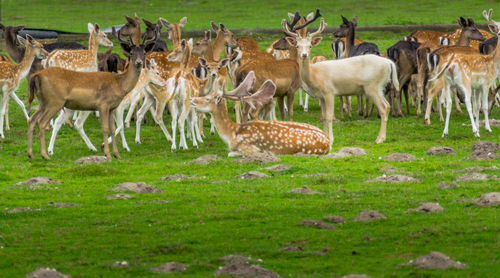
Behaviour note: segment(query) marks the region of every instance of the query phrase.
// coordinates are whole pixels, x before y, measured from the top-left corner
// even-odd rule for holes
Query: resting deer
[[[256,120],[243,124],[239,124],[232,121],[229,116],[224,95],[239,95],[239,91],[246,93],[252,88],[255,77],[253,72],[249,72],[243,82],[233,91],[224,94],[219,87],[208,95],[203,97],[192,98],[191,103],[194,108],[205,113],[212,113],[218,133],[221,138],[228,146],[230,150],[229,156],[235,156],[242,155],[247,156],[258,155],[263,153],[284,154],[306,153],[311,154],[327,154],[330,150],[330,142],[328,136],[316,127],[306,124],[293,122],[273,121],[260,121]],[[264,89],[260,89],[254,94],[263,94],[272,95],[276,87],[272,81],[268,80],[263,84]]]
[[[20,106],[27,120],[29,119],[28,113],[22,101],[18,97],[15,92],[23,78],[27,77],[33,62],[35,58],[42,59],[47,58],[48,52],[43,49],[43,45],[27,34],[27,40],[19,36],[17,38],[20,43],[24,44],[26,48],[24,56],[20,63],[16,64],[9,62],[0,62],[0,88],[1,92],[0,113],[0,137],[5,138],[3,129],[4,125],[4,120],[7,103],[9,96]]]
[[[127,69],[122,74],[116,74],[105,72],[78,72],[55,67],[44,69],[31,77],[29,89],[30,100],[35,93],[39,101],[39,108],[29,120],[28,133],[28,157],[33,159],[32,142],[35,125],[39,125],[40,141],[40,150],[42,158],[49,159],[46,150],[44,132],[51,118],[64,107],[73,110],[99,111],[104,143],[104,152],[107,158],[111,159],[107,138],[110,133],[112,137],[113,153],[115,157],[119,159],[119,154],[114,136],[114,128],[112,111],[116,109],[122,100],[136,85],[145,60],[145,50],[153,46],[155,42],[148,42],[139,46],[129,43],[131,54]]]
[[[380,114],[381,120],[381,127],[375,143],[381,143],[385,141],[386,137],[386,128],[390,106],[384,96],[384,90],[390,82],[397,88],[399,87],[396,68],[395,64],[388,59],[373,55],[366,55],[338,60],[332,60],[314,64],[310,64],[309,58],[311,48],[319,44],[322,38],[315,36],[321,33],[325,29],[326,25],[322,17],[319,29],[304,36],[290,31],[284,19],[282,22],[283,30],[289,36],[285,38],[291,46],[296,48],[298,53],[297,60],[300,70],[300,75],[303,85],[312,96],[318,97],[323,104],[324,122],[324,130],[328,133],[331,144],[333,141],[333,134],[332,127],[334,103],[334,96],[341,96],[357,95],[361,89],[365,95],[371,99],[376,106]]]
[[[470,119],[474,136],[479,137],[479,109],[482,108],[485,119],[485,128],[488,132],[492,132],[488,118],[488,93],[490,88],[495,86],[495,82],[500,73],[500,46],[497,46],[492,53],[486,55],[466,53],[454,53],[444,59],[440,59],[439,54],[433,54],[428,57],[431,69],[437,63],[436,74],[431,81],[435,80],[443,76],[445,81],[444,95],[446,106],[446,116],[445,125],[442,136],[446,137],[448,133],[449,120],[452,106],[450,89],[453,87],[462,91],[465,97],[465,103]],[[489,12],[483,11],[483,16],[488,22],[489,29],[498,37],[500,34],[500,24],[491,19],[492,9]]]

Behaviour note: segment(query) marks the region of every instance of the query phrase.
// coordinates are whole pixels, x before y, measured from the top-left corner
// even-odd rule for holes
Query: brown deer
[[[146,49],[151,49],[154,45],[154,41],[149,41],[137,46],[129,42],[130,56],[130,61],[126,70],[120,74],[116,74],[105,72],[78,72],[55,67],[47,68],[33,75],[30,81],[30,100],[35,93],[39,101],[39,110],[35,112],[29,121],[28,132],[28,157],[33,159],[32,142],[35,125],[39,125],[40,141],[40,150],[42,158],[49,159],[46,150],[44,132],[51,118],[64,107],[74,110],[82,110],[99,111],[104,143],[104,152],[107,158],[111,159],[107,138],[110,133],[112,137],[113,153],[115,157],[119,159],[119,154],[114,136],[113,110],[117,108],[122,100],[136,85],[145,62]]]
[[[4,119],[6,111],[7,103],[9,96],[20,106],[27,120],[29,119],[28,113],[23,103],[15,93],[22,79],[27,77],[33,62],[34,62],[35,58],[42,59],[47,58],[48,52],[43,49],[43,45],[27,34],[27,40],[19,36],[17,38],[21,44],[25,45],[26,49],[23,58],[20,63],[16,64],[9,62],[0,62],[0,88],[1,92],[0,113],[0,137],[5,138],[3,129],[4,127]]]
[[[214,90],[208,96],[192,98],[191,103],[194,108],[200,111],[213,114],[218,133],[221,138],[228,146],[230,150],[229,156],[235,156],[242,155],[247,156],[258,155],[263,153],[284,154],[306,153],[309,154],[327,154],[330,150],[330,141],[325,133],[313,126],[306,124],[293,122],[273,121],[260,121],[256,120],[243,124],[239,124],[232,121],[229,116],[224,95],[240,95],[239,90],[246,94],[253,86],[255,79],[253,72],[249,72],[244,80],[235,90],[225,93],[220,90]],[[269,90],[263,94],[273,95],[272,91],[276,89],[272,81],[268,80],[263,84],[264,89],[260,89],[254,94],[261,94],[262,90]]]

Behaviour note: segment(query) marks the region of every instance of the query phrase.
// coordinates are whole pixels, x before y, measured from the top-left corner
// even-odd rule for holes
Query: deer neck
[[[191,47],[187,45],[183,57],[182,55],[182,59],[180,63],[180,69],[183,70],[187,70],[188,68],[189,61],[191,56]]]
[[[139,67],[135,66],[135,63],[130,62],[126,70],[122,73],[117,75],[118,82],[120,86],[122,91],[122,95],[124,96],[134,89],[139,79],[142,69],[142,67]]]
[[[219,104],[217,104],[215,111],[211,112],[214,118],[215,124],[217,131],[222,139],[229,145],[230,141],[237,129],[239,125],[231,120],[230,116],[229,116],[225,99],[222,99]]]
[[[92,31],[89,38],[89,51],[91,52],[92,56],[97,58],[98,46],[97,35],[96,37],[95,31]]]
[[[213,51],[213,59],[214,61],[218,61],[220,60],[220,56],[224,48],[225,43],[224,42],[224,37],[223,32],[219,30],[218,32],[217,30],[217,35],[214,43],[212,53]]]
[[[300,75],[302,82],[306,84],[310,88],[312,83],[311,76],[310,59],[308,58],[297,58],[296,61],[298,62],[299,66]]]
[[[468,35],[466,35],[466,32],[462,31],[459,38],[457,44],[455,45],[460,46],[462,46],[466,47],[470,45],[470,39]]]
[[[347,54],[349,53],[350,49],[354,46],[355,40],[355,27],[353,26],[349,26],[349,30],[346,37],[346,43],[345,50],[346,54]],[[346,55],[346,56],[347,58],[348,56]]]
[[[205,59],[212,60],[214,59],[214,53],[213,48],[209,42],[208,45],[206,49],[205,53],[202,54],[203,57],[205,57]],[[220,52],[219,55],[220,57]]]
[[[27,76],[35,59],[35,54],[32,46],[28,44],[26,47],[24,56],[20,63],[16,65],[19,80],[20,80]]]

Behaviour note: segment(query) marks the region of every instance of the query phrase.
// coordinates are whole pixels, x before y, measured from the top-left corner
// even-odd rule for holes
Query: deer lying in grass
[[[446,105],[446,116],[445,125],[442,136],[446,137],[448,133],[449,120],[451,112],[451,95],[450,88],[458,88],[465,95],[465,103],[470,119],[473,133],[475,137],[479,137],[479,111],[481,106],[485,119],[485,128],[488,132],[492,132],[488,118],[488,93],[491,87],[495,87],[495,82],[500,73],[500,46],[497,45],[495,49],[492,53],[486,55],[482,55],[478,53],[453,53],[443,59],[437,54],[431,54],[428,59],[430,68],[436,68],[433,80],[444,77],[445,82],[444,93],[444,97]],[[488,22],[489,29],[498,37],[500,34],[500,24],[491,19],[492,9],[489,12],[483,11],[483,16]]]
[[[306,124],[293,122],[273,121],[260,121],[256,120],[243,124],[237,124],[230,119],[227,109],[225,95],[241,95],[241,91],[248,93],[255,81],[255,77],[253,72],[249,72],[244,80],[235,90],[225,93],[218,88],[208,95],[203,97],[192,98],[191,103],[194,108],[205,113],[212,113],[214,117],[217,130],[220,137],[228,146],[230,150],[229,156],[235,156],[242,155],[247,156],[258,155],[263,153],[284,154],[306,153],[311,154],[327,154],[330,150],[330,142],[327,135],[316,127]],[[268,80],[263,85],[264,89],[260,89],[254,94],[273,94],[276,88],[272,81]]]
[[[108,134],[112,135],[113,155],[119,159],[119,154],[114,136],[113,116],[111,112],[116,109],[122,100],[136,85],[145,60],[145,50],[153,46],[155,42],[148,42],[139,46],[129,44],[131,51],[131,57],[126,70],[120,74],[116,74],[105,72],[78,72],[55,67],[47,68],[33,75],[30,81],[30,100],[35,93],[40,103],[39,108],[29,120],[28,133],[28,157],[33,159],[32,142],[35,125],[39,125],[40,141],[40,150],[42,158],[49,159],[46,150],[44,132],[51,118],[64,107],[75,110],[99,111],[104,143],[104,152],[107,158],[111,159],[108,141]]]
[[[390,82],[397,88],[399,87],[396,68],[395,64],[388,59],[373,55],[366,55],[338,60],[332,60],[314,64],[310,64],[309,58],[311,48],[317,45],[321,42],[321,37],[315,37],[325,29],[326,25],[322,18],[318,31],[308,34],[304,37],[299,34],[290,31],[286,23],[286,19],[282,21],[283,30],[289,36],[285,38],[291,46],[296,48],[298,53],[297,60],[300,70],[300,77],[309,94],[319,98],[324,103],[323,107],[324,119],[324,130],[328,133],[331,144],[333,141],[333,134],[332,127],[334,103],[334,96],[341,96],[357,95],[361,89],[365,95],[370,98],[377,107],[381,118],[381,127],[375,143],[381,143],[385,141],[386,137],[386,129],[388,114],[390,107],[384,96],[384,90]]]
[[[35,57],[39,59],[43,59],[47,57],[48,53],[43,49],[43,45],[27,34],[27,40],[19,36],[17,38],[20,43],[24,44],[26,48],[24,56],[20,63],[16,64],[9,62],[0,62],[0,88],[1,92],[0,113],[0,137],[5,138],[3,129],[4,125],[4,119],[6,111],[7,103],[9,96],[20,106],[27,120],[29,119],[28,112],[27,112],[23,103],[18,97],[15,92],[23,78],[27,77]]]

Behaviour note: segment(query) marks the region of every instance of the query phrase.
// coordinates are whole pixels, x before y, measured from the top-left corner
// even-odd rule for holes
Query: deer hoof
[[[28,153],[27,155],[30,160],[32,160],[34,157],[32,153]]]
[[[118,154],[120,153],[115,152],[117,153],[113,153],[113,156],[117,159],[121,159],[120,155]]]
[[[43,154],[41,155],[43,159],[48,160],[50,160],[49,156],[47,154]]]

